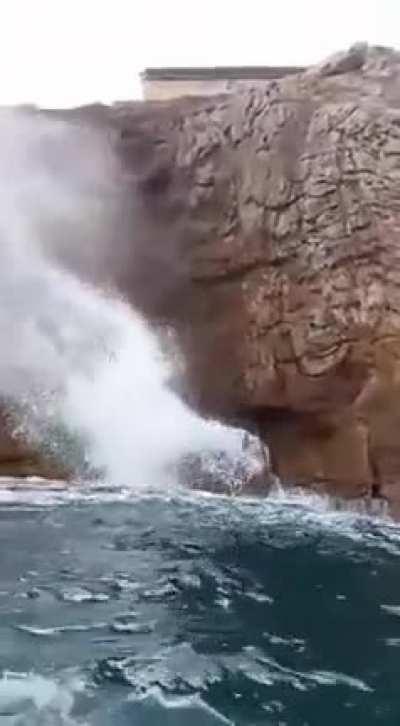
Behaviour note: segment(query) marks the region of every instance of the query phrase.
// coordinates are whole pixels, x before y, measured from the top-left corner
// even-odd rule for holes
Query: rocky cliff
[[[391,50],[359,46],[307,71],[236,96],[119,108],[112,113],[115,143],[124,165],[135,208],[130,250],[117,282],[148,315],[176,324],[187,363],[187,388],[197,405],[210,413],[254,421],[269,444],[276,473],[285,481],[310,484],[349,496],[372,492],[400,499],[400,282],[400,56]]]
[[[163,103],[121,104],[111,108],[82,109],[68,117],[89,120],[103,129],[122,163],[120,186],[123,211],[111,254],[107,255],[107,276],[153,321],[174,325],[187,365],[181,392],[203,411],[256,426],[269,444],[274,469],[283,481],[314,486],[346,496],[380,494],[400,503],[400,96],[400,55],[391,50],[360,45],[304,72],[236,95],[197,99],[185,98]]]

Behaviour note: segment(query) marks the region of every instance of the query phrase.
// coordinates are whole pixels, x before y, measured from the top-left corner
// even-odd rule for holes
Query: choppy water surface
[[[60,725],[210,726],[214,724],[340,725],[400,724],[400,528],[392,524],[326,510],[322,503],[280,499],[259,502],[197,495],[130,495],[126,493],[14,493],[0,492],[0,724],[7,726]]]

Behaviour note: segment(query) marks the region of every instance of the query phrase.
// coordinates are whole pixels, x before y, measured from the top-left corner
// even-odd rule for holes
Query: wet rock
[[[186,485],[194,489],[208,491],[214,493],[231,495],[256,493],[266,495],[275,479],[271,471],[268,451],[257,437],[239,429],[237,433],[241,440],[241,450],[230,453],[226,451],[208,451],[186,455],[178,464],[178,478]]]
[[[65,467],[52,457],[46,456],[36,450],[34,446],[28,444],[18,432],[16,422],[9,413],[6,406],[0,400],[0,477],[42,477],[48,479],[56,479],[68,477],[68,473]]]

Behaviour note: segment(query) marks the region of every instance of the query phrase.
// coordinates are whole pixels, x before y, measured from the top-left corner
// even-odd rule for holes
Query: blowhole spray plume
[[[5,111],[0,121],[0,142],[4,161],[0,177],[0,203],[3,211],[0,220],[0,331],[3,347],[0,363],[0,395],[16,413],[16,431],[37,446],[48,446],[54,455],[78,456],[80,472],[101,474],[109,483],[128,486],[145,486],[159,481],[176,461],[188,454],[223,451],[233,462],[242,456],[242,432],[203,419],[184,404],[168,387],[171,365],[162,353],[156,339],[140,316],[114,293],[104,292],[87,283],[60,265],[60,249],[70,245],[84,257],[95,256],[111,229],[115,213],[115,195],[106,180],[100,189],[97,178],[111,178],[109,153],[95,134],[88,140],[87,132],[61,122]]]

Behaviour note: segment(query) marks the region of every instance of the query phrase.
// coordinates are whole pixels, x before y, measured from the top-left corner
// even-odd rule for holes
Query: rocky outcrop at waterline
[[[235,95],[99,107],[62,113],[64,118],[95,125],[105,135],[121,161],[120,189],[123,212],[110,247],[94,275],[111,280],[154,323],[174,325],[186,365],[180,392],[202,411],[229,420],[239,421],[258,429],[268,444],[274,469],[283,482],[309,485],[347,497],[379,493],[394,502],[400,500],[400,82],[400,55],[394,51],[360,45],[304,72]]]
[[[3,409],[0,413],[0,477],[39,477],[47,479],[56,478],[67,478],[70,474],[66,466],[53,455],[49,455],[49,452],[39,451],[37,447],[28,444],[23,436],[19,435],[16,430],[16,421]]]

